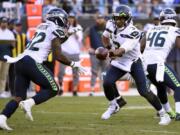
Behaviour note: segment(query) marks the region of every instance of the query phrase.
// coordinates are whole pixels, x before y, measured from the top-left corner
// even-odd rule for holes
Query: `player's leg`
[[[177,115],[176,116],[176,120],[178,120],[179,122],[180,118],[180,80],[176,74],[173,69],[172,69],[167,65],[165,65],[165,71],[164,78],[164,82],[167,86],[173,90],[174,90],[174,91],[175,107]]]
[[[146,88],[148,88],[147,85],[147,81],[146,81],[147,79],[144,72],[142,65],[142,63],[140,59],[139,59],[135,62],[134,62],[131,68],[131,74],[134,79],[137,86],[137,89],[141,96],[143,96],[155,109],[159,112],[161,120],[160,120],[159,124],[162,125],[166,125],[170,123],[170,121],[171,121],[169,116],[167,115],[162,107],[162,106],[159,100],[155,94],[151,91]]]
[[[78,69],[74,68],[72,70],[73,74],[73,78],[72,87],[73,96],[78,96],[77,92],[78,92],[79,77]],[[80,56],[79,55],[81,54],[72,54],[72,56],[71,54],[69,58],[73,61],[79,61],[80,60]]]
[[[11,115],[15,112],[18,107],[20,101],[26,99],[26,93],[29,86],[30,81],[29,78],[25,77],[25,75],[23,73],[24,69],[26,69],[26,66],[22,66],[22,64],[20,60],[16,65],[16,71],[15,88],[15,94],[16,92],[15,98],[11,100],[7,103],[5,107],[1,113],[0,118],[0,128],[7,130],[13,130],[7,125],[6,120],[11,117]],[[26,71],[27,73],[27,70]]]
[[[157,90],[157,95],[160,100],[162,105],[165,110],[170,116],[171,118],[175,118],[176,114],[175,113],[171,107],[169,102],[168,100],[166,88],[167,90],[167,88],[165,84],[158,82],[157,82],[155,77],[156,75],[156,65],[152,64],[154,65],[149,65],[147,69],[148,73],[149,73],[147,77],[151,80],[152,83],[156,86]]]
[[[72,83],[73,89],[73,96],[77,96],[78,89],[79,77],[78,69],[75,68],[71,70],[73,70],[73,85]]]
[[[115,83],[116,83],[117,80],[123,76],[126,72],[117,68],[113,66],[111,66],[108,70],[104,78],[103,83],[104,92],[106,97],[109,101],[110,103],[108,109],[103,113],[101,118],[104,119],[108,119],[112,116],[111,115],[119,111],[119,108],[123,107],[126,103],[122,97],[121,96],[117,97],[116,94],[118,91]]]
[[[91,69],[91,80],[90,84],[91,88],[91,91],[89,95],[92,96],[94,95],[95,86],[97,77],[98,76],[99,68],[99,64],[98,66],[99,61],[95,56],[94,54],[90,54]]]
[[[20,106],[25,112],[28,117],[27,118],[31,120],[33,120],[33,119],[30,112],[31,112],[31,107],[34,105],[36,105],[44,102],[53,97],[58,93],[59,89],[57,84],[56,83],[52,74],[46,67],[41,64],[37,63],[31,58],[27,56],[23,59],[24,61],[24,62],[28,67],[28,69],[26,70],[30,71],[25,74],[35,83],[39,85],[42,89],[36,95],[31,98],[20,102]],[[28,61],[30,62],[25,62]]]

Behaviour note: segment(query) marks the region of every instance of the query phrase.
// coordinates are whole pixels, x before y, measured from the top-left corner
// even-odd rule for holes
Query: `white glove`
[[[86,74],[87,72],[85,68],[81,65],[82,60],[80,61],[76,61],[78,62],[72,61],[70,65],[72,68],[76,68],[78,70],[79,74]]]

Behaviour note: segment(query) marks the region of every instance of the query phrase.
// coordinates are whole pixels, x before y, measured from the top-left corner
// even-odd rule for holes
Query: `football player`
[[[146,69],[147,69],[148,75],[147,75],[150,80],[156,87],[158,91],[158,95],[166,111],[170,113],[172,112],[172,110],[168,102],[166,90],[166,86],[174,90],[175,105],[176,113],[176,120],[180,120],[180,80],[177,75],[172,68],[165,63],[167,57],[169,53],[174,46],[175,45],[180,48],[180,29],[176,27],[177,22],[176,21],[177,16],[175,11],[174,10],[170,8],[165,8],[160,14],[160,21],[161,25],[153,27],[147,31],[146,35],[142,40],[141,44],[141,48],[142,52],[144,49],[143,57]]]
[[[120,78],[127,73],[130,73],[131,75],[134,79],[137,86],[138,91],[140,94],[142,96],[159,112],[160,116],[160,120],[159,124],[162,125],[167,125],[169,124],[171,120],[169,116],[162,107],[158,99],[147,87],[146,78],[140,57],[141,56],[139,40],[141,36],[141,32],[132,24],[132,17],[131,12],[129,7],[125,5],[122,5],[117,8],[115,13],[113,13],[113,16],[112,20],[108,21],[106,27],[106,29],[103,34],[103,43],[104,41],[106,47],[110,49],[109,52],[109,56],[113,58],[111,61],[111,66],[107,72],[104,81],[103,85],[106,98],[110,101],[109,107],[107,109],[102,115],[101,118],[105,120],[110,118],[112,114],[118,112],[121,106],[118,101],[117,98],[117,89],[115,85],[115,82]],[[109,39],[111,39],[112,46],[109,45]]]
[[[41,24],[37,27],[36,32],[33,38],[26,48],[24,52],[17,57],[16,58],[12,58],[8,56],[4,56],[7,60],[8,63],[15,63],[16,71],[15,89],[16,93],[15,99],[10,100],[5,107],[1,113],[0,118],[0,128],[7,130],[13,130],[7,124],[7,119],[11,117],[11,116],[16,110],[20,106],[24,111],[26,116],[29,120],[34,121],[32,116],[31,111],[32,106],[40,104],[48,100],[53,97],[58,93],[59,89],[54,79],[52,73],[41,63],[46,60],[50,52],[53,52],[54,58],[60,62],[67,65],[71,66],[73,68],[77,68],[80,73],[84,71],[79,61],[77,62],[71,61],[64,56],[61,52],[61,45],[68,37],[68,22],[67,17],[68,17],[67,13],[63,10],[59,8],[55,8],[50,10],[47,15],[46,22]],[[26,100],[26,94],[29,82],[32,81],[40,86],[41,86],[42,90],[37,94],[31,98]]]

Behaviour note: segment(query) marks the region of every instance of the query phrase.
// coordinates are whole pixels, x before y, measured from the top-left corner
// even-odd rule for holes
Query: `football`
[[[98,47],[95,51],[96,58],[100,60],[105,60],[107,57],[109,52],[108,49],[107,49],[103,47]]]

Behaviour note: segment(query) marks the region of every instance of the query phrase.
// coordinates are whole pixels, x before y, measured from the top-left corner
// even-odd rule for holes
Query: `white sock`
[[[180,102],[176,102],[175,105],[176,113],[179,113],[180,115]]]
[[[110,101],[112,104],[116,104],[116,102],[117,104],[116,99],[114,99]]]
[[[34,99],[30,98],[24,101],[27,102],[31,107],[36,104],[35,103]]]
[[[165,114],[166,113],[163,107],[162,109],[158,111],[159,115],[161,116]]]
[[[7,116],[3,115],[5,114],[0,114],[0,116],[4,118],[6,120],[7,120]]]
[[[172,110],[171,106],[170,105],[168,101],[167,103],[163,104],[162,105],[166,112],[171,112]]]

